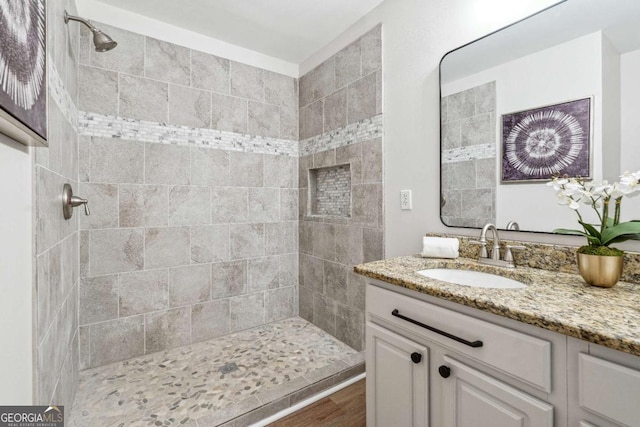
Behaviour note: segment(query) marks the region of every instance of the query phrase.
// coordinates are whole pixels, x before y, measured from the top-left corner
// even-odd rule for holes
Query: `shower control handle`
[[[73,195],[72,187],[68,184],[64,184],[63,189],[62,199],[63,215],[66,220],[70,219],[73,215],[73,208],[78,207],[76,206],[84,205],[85,215],[90,216],[90,210],[88,204],[88,199],[86,199]]]

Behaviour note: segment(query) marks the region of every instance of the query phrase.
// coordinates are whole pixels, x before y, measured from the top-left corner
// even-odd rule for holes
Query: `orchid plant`
[[[575,211],[578,217],[578,221],[584,230],[560,229],[555,229],[553,233],[558,233],[585,236],[589,245],[581,247],[578,251],[582,253],[621,256],[623,252],[613,248],[609,248],[609,245],[629,240],[640,240],[640,220],[634,220],[626,222],[620,222],[621,205],[623,197],[634,197],[640,195],[640,171],[633,173],[627,172],[620,177],[620,181],[610,184],[605,180],[600,184],[580,178],[556,177],[547,184],[556,190],[559,204],[566,205]],[[598,216],[598,224],[591,224],[584,221],[579,209],[581,205],[591,206]],[[614,212],[612,218],[610,214],[610,205],[613,201],[614,205]]]

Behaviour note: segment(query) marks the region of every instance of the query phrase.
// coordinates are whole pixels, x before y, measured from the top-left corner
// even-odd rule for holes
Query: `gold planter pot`
[[[614,286],[619,280],[622,274],[624,256],[603,256],[578,253],[577,256],[578,267],[581,277],[590,285],[608,288]]]

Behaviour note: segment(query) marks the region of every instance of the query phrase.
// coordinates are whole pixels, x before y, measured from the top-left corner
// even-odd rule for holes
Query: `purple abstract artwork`
[[[563,103],[502,115],[502,183],[550,179],[555,175],[567,175],[571,177],[590,177],[591,97]]]

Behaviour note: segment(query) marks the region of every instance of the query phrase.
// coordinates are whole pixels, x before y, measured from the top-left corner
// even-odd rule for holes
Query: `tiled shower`
[[[299,79],[293,78],[100,23],[95,23],[120,43],[110,53],[93,52],[88,30],[65,26],[61,17],[65,7],[73,12],[73,2],[48,2],[50,147],[35,149],[37,281],[37,403],[55,402],[71,407],[80,371],[197,343],[300,316],[360,352],[364,347],[364,284],[351,272],[353,264],[383,258],[381,26],[377,26]],[[77,212],[69,222],[62,219],[57,202],[63,182],[71,183],[76,193],[89,200],[91,216]],[[317,211],[318,199],[334,210]]]

